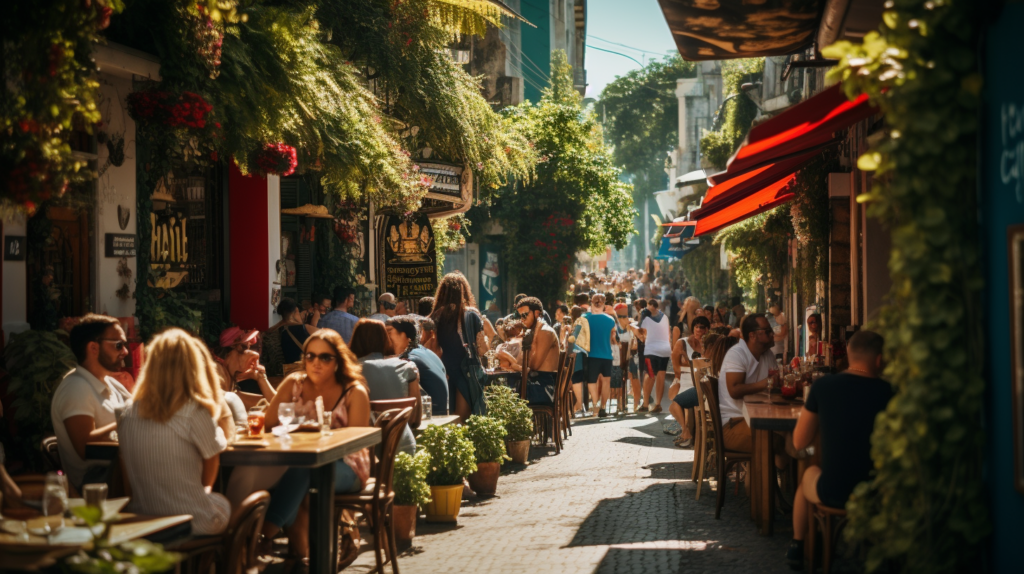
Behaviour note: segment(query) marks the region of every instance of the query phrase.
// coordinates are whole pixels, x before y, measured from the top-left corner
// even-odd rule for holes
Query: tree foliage
[[[788,207],[783,205],[732,225],[724,229],[715,236],[714,245],[725,244],[727,249],[737,256],[732,262],[735,280],[743,290],[746,298],[751,299],[756,297],[758,286],[768,287],[774,284],[781,284],[786,271],[789,242],[793,234],[793,226]]]
[[[740,145],[758,112],[756,105],[740,92],[740,86],[746,81],[750,81],[764,72],[764,58],[726,60],[722,64],[722,93],[726,100],[717,113],[715,124],[718,128],[707,132],[701,137],[700,147],[704,162],[715,168],[724,169],[728,160]]]
[[[507,111],[513,126],[532,141],[540,158],[535,178],[516,181],[501,191],[496,203],[496,214],[505,224],[510,272],[519,282],[518,289],[550,302],[562,295],[577,252],[601,253],[609,244],[621,249],[633,232],[634,211],[629,186],[618,180],[619,171],[613,164],[609,150],[602,141],[600,128],[592,114],[584,111],[578,94],[573,87],[572,70],[563,51],[555,51],[552,58],[551,86],[544,91],[541,101],[536,105],[523,104]]]
[[[886,337],[887,377],[896,387],[896,395],[876,420],[871,447],[876,471],[872,479],[859,485],[847,505],[850,521],[845,533],[851,538],[867,542],[869,570],[892,559],[906,573],[976,572],[990,526],[982,477],[984,444],[980,412],[984,390],[980,303],[979,235],[976,221],[977,129],[982,81],[976,57],[980,5],[966,0],[896,0],[887,4],[880,31],[867,34],[860,45],[842,41],[822,51],[826,57],[841,59],[831,77],[841,79],[848,97],[866,92],[884,115],[889,135],[858,159],[859,169],[877,172],[873,189],[856,200],[869,203],[869,214],[882,219],[892,230],[892,250],[888,266],[894,287],[875,327]]]
[[[606,140],[613,148],[613,159],[616,165],[633,176],[634,192],[639,195],[664,189],[666,183],[665,164],[666,154],[676,146],[678,139],[678,99],[675,93],[677,79],[692,77],[696,74],[695,63],[682,60],[678,53],[662,59],[651,61],[647,66],[618,77],[604,88],[596,110],[608,116],[603,126]]]

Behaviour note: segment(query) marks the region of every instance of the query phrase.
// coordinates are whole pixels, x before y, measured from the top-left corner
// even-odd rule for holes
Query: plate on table
[[[269,442],[268,442],[261,437],[255,437],[251,438],[247,437],[246,440],[238,440],[231,445],[234,449],[254,449],[265,448],[270,446]]]

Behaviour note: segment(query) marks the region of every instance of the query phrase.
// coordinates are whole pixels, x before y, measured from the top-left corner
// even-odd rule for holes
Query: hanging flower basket
[[[297,155],[296,148],[283,143],[272,144],[268,143],[263,148],[252,153],[249,159],[250,166],[254,173],[264,176],[271,175],[287,176],[294,173],[297,166]]]
[[[141,123],[159,124],[171,128],[184,128],[201,130],[207,128],[207,116],[214,109],[202,96],[193,92],[183,92],[179,94],[155,90],[145,90],[131,93],[127,97],[128,110],[133,119]]]

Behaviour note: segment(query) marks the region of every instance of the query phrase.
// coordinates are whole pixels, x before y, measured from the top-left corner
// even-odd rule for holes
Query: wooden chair
[[[341,511],[346,509],[362,513],[373,532],[376,563],[376,572],[382,573],[385,564],[390,563],[394,574],[400,574],[397,562],[397,545],[394,532],[392,512],[395,494],[393,490],[393,472],[398,443],[402,435],[401,429],[408,424],[412,413],[411,406],[400,409],[392,409],[384,412],[377,418],[376,426],[382,429],[382,447],[381,454],[373,470],[373,474],[360,493],[335,495],[334,499],[335,511],[341,520]]]
[[[396,409],[400,410],[404,408],[409,407],[413,409],[408,423],[411,429],[415,430],[421,424],[422,410],[422,401],[420,397],[403,397],[405,398],[374,400],[370,400],[371,411],[381,413],[390,410]]]
[[[711,366],[707,359],[692,359],[691,364],[691,379],[698,398],[698,406],[693,410],[694,422],[694,439],[693,443],[694,457],[691,476],[691,480],[697,483],[696,500],[699,500],[708,461],[708,452],[707,443],[709,438],[710,416],[697,375],[698,370]]]
[[[845,509],[839,509],[813,503],[809,503],[808,521],[809,525],[807,541],[808,548],[807,553],[809,571],[813,574],[815,570],[815,550],[817,528],[821,527],[823,552],[822,561],[822,570],[825,574],[829,574],[831,565],[833,551],[838,538],[847,522],[847,514]]]
[[[734,451],[726,451],[723,442],[722,424],[717,395],[709,377],[699,381],[705,399],[706,399],[712,422],[712,432],[714,455],[716,464],[718,484],[717,493],[716,511],[715,515],[716,519],[720,519],[721,510],[724,505],[728,471],[739,463],[749,463],[752,454]]]
[[[182,541],[165,545],[168,550],[183,554],[186,571],[204,574],[210,570],[209,566],[214,565],[217,572],[227,574],[254,574],[257,570],[256,547],[270,501],[270,494],[266,491],[258,491],[249,495],[233,513],[226,530],[219,535],[193,537]]]
[[[572,365],[569,365],[569,370],[566,369],[566,353],[562,352],[559,357],[559,369],[556,375],[556,385],[552,405],[541,405],[529,404],[533,412],[535,428],[543,428],[545,432],[541,433],[542,439],[546,445],[548,435],[555,442],[556,454],[560,454],[562,446],[562,430],[565,419],[565,410],[563,405]],[[570,362],[574,360],[574,355],[569,352]]]
[[[43,438],[41,444],[41,450],[48,465],[51,471],[62,471],[62,464],[60,458],[57,439],[57,436],[50,436]]]

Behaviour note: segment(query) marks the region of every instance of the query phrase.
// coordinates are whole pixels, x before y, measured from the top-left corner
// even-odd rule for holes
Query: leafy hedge
[[[892,229],[892,251],[889,262],[893,285],[889,303],[874,326],[886,337],[887,377],[896,387],[896,396],[877,420],[871,444],[876,471],[873,479],[858,486],[847,506],[850,519],[847,537],[867,542],[869,570],[890,559],[904,572],[931,573],[976,571],[984,562],[979,555],[990,526],[982,478],[984,442],[980,415],[984,390],[978,231],[976,222],[977,132],[982,81],[976,58],[980,4],[966,0],[894,0],[888,3],[880,30],[866,35],[861,45],[842,41],[822,51],[825,56],[842,60],[831,76],[841,80],[848,97],[867,93],[883,112],[889,136],[858,159],[859,169],[876,172],[872,190],[856,199],[869,204],[869,214],[882,219]]]

